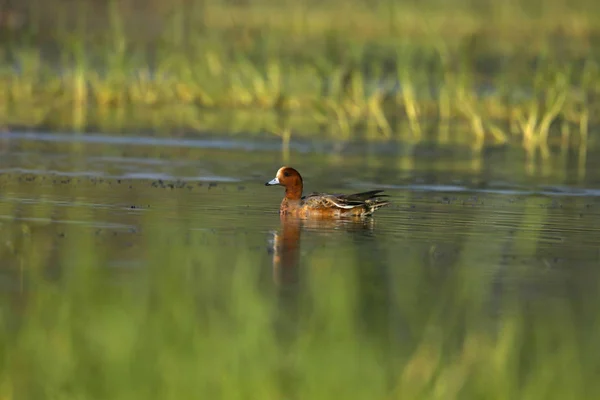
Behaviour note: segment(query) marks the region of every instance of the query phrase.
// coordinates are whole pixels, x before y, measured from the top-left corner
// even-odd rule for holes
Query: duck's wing
[[[336,208],[334,207],[343,208],[353,208],[351,207],[339,207],[336,203],[334,199],[337,196],[323,193],[314,192],[302,197],[302,201],[305,206],[309,208],[317,209]]]
[[[333,208],[350,209],[358,207],[364,207],[372,212],[379,208],[389,204],[389,202],[382,199],[383,197],[387,197],[387,195],[380,195],[384,190],[375,190],[371,191],[358,193],[345,195],[346,194],[334,194],[312,193],[302,198],[305,205],[311,208]]]

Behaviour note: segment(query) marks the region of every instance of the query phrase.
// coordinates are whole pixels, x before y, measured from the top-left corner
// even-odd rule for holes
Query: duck
[[[386,195],[381,194],[384,190],[375,190],[351,194],[339,194],[311,193],[302,197],[303,187],[303,179],[297,170],[288,166],[282,166],[277,172],[275,178],[265,183],[265,187],[277,185],[285,187],[285,195],[280,206],[280,215],[287,215],[305,218],[328,218],[351,217],[365,217],[370,216],[377,210],[391,203],[385,199]]]

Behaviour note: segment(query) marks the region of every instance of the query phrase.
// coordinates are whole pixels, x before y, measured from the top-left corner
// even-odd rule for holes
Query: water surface
[[[583,160],[579,151],[554,152],[549,159],[532,158],[516,147],[489,148],[482,151],[433,144],[292,142],[287,157],[276,140],[237,141],[208,136],[162,139],[154,137],[17,132],[0,134],[0,252],[3,262],[0,271],[0,332],[11,353],[5,369],[15,393],[43,399],[51,393],[112,398],[118,393],[149,398],[168,389],[178,398],[201,392],[212,398],[230,398],[234,393],[263,393],[263,398],[314,398],[316,391],[326,398],[344,388],[350,398],[376,398],[400,391],[410,398],[431,379],[447,393],[461,389],[470,398],[489,397],[490,386],[498,397],[515,398],[521,389],[543,395],[554,385],[556,394],[591,393],[596,388],[598,275],[600,259],[600,158],[592,148]],[[306,191],[349,192],[383,188],[394,203],[363,221],[301,221],[278,217],[283,188],[264,186],[282,164],[294,165],[303,175]]]
[[[293,142],[290,160],[285,160],[303,173],[306,191],[335,191],[346,192],[384,188],[394,204],[377,212],[372,220],[360,227],[329,223],[304,223],[296,233],[299,251],[293,256],[301,272],[304,257],[320,247],[344,247],[356,255],[365,269],[380,269],[409,277],[416,272],[402,267],[406,260],[418,258],[423,268],[432,268],[440,275],[451,274],[459,263],[477,271],[464,278],[476,285],[482,275],[489,275],[501,285],[516,285],[544,296],[569,296],[572,290],[584,290],[599,261],[600,194],[598,157],[588,157],[583,172],[576,153],[560,155],[549,161],[538,160],[532,169],[526,154],[515,148],[490,149],[482,154],[467,149],[430,145],[350,143],[336,150],[326,142]],[[203,138],[164,139],[139,136],[116,137],[102,134],[60,134],[25,132],[2,135],[3,153],[0,166],[3,194],[0,206],[0,221],[8,231],[26,228],[27,234],[48,236],[48,253],[64,238],[66,227],[93,232],[108,254],[108,267],[143,268],[143,216],[153,210],[166,221],[180,222],[188,231],[201,231],[224,252],[245,247],[264,256],[265,269],[272,260],[273,235],[281,235],[284,229],[277,212],[283,189],[263,187],[283,162],[279,141],[244,141]],[[72,216],[71,209],[86,213],[78,217]],[[4,263],[15,263],[15,259],[8,257]]]

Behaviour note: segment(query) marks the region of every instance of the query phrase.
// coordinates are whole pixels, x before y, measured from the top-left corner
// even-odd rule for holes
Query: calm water
[[[0,349],[6,356],[0,360],[0,394],[8,398],[189,398],[257,398],[330,398],[344,392],[344,398],[423,398],[589,398],[598,388],[598,293],[600,253],[600,157],[591,149],[584,160],[577,151],[552,154],[551,159],[532,159],[516,148],[497,148],[474,154],[467,148],[429,145],[293,142],[286,161],[277,141],[129,136],[6,133],[0,136]],[[384,188],[394,203],[362,222],[279,220],[278,209],[284,188],[263,186],[285,162],[302,172],[306,191],[348,192]]]
[[[0,179],[2,187],[0,218],[4,233],[4,269],[19,263],[18,246],[24,237],[43,237],[46,246],[37,250],[51,261],[56,247],[70,234],[91,230],[107,255],[107,268],[141,269],[146,251],[142,222],[149,211],[159,212],[163,221],[175,221],[190,232],[203,232],[205,240],[224,252],[246,249],[264,255],[262,268],[271,272],[275,282],[293,282],[302,275],[303,259],[325,248],[348,248],[368,271],[405,277],[406,285],[411,285],[417,274],[425,292],[435,296],[436,286],[451,276],[457,265],[469,265],[470,274],[461,278],[477,287],[479,279],[492,279],[495,283],[490,300],[507,291],[522,293],[523,299],[578,298],[597,277],[600,260],[600,160],[590,155],[583,162],[575,151],[559,154],[548,160],[530,159],[520,150],[500,148],[473,155],[469,149],[403,144],[349,144],[341,148],[322,142],[293,143],[288,164],[295,166],[304,175],[305,191],[334,191],[347,192],[383,188],[392,197],[393,205],[377,212],[373,219],[362,224],[319,223],[311,222],[291,226],[281,223],[277,212],[283,189],[263,186],[283,163],[279,142],[263,140],[229,140],[206,138],[165,139],[137,136],[79,135],[74,142],[72,135],[37,133],[6,133],[1,136]],[[403,289],[385,287],[385,279],[374,279],[383,292]],[[423,270],[417,271],[403,266],[417,259]]]

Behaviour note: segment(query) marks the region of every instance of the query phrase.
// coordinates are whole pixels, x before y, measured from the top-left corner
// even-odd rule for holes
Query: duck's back
[[[382,198],[387,196],[382,194],[382,190],[371,191],[352,194],[341,194],[311,193],[302,198],[302,207],[317,210],[324,212],[328,211],[345,214],[345,213],[363,215],[367,215],[371,214],[378,209],[390,203]]]

